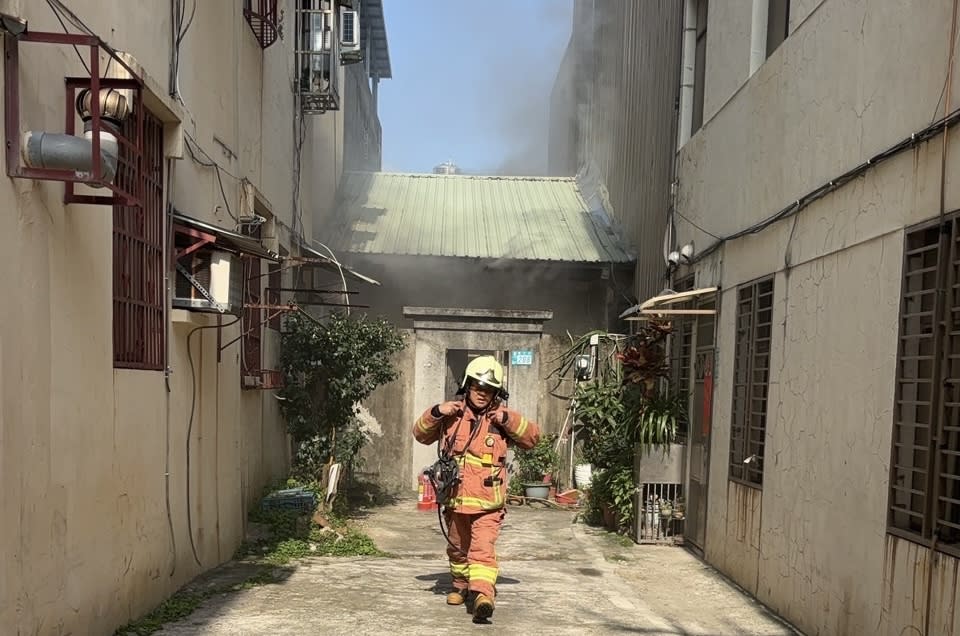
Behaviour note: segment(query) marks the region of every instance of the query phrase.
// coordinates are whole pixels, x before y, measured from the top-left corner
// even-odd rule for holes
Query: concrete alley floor
[[[436,513],[415,511],[415,502],[408,501],[375,510],[360,522],[379,547],[394,556],[387,558],[312,558],[302,562],[284,580],[210,598],[186,620],[166,625],[159,635],[172,636],[201,634],[240,636],[266,635],[459,634],[464,632],[534,634],[647,634],[767,636],[797,634],[681,547],[642,546],[574,522],[573,512],[510,505],[498,547],[501,563],[496,610],[490,624],[474,624],[465,607],[448,607],[444,601],[449,579]],[[239,565],[225,566],[213,578],[236,577]]]

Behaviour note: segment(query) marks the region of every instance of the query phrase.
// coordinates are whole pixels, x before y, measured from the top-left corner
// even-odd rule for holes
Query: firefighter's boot
[[[489,618],[492,616],[494,609],[494,604],[493,599],[481,593],[476,596],[474,603],[474,611],[473,615],[475,620],[484,620]]]
[[[446,599],[446,603],[449,605],[463,605],[465,601],[466,594],[465,590],[454,589],[454,590],[448,593]]]

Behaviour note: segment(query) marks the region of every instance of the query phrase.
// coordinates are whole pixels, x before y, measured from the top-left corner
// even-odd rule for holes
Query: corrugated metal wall
[[[637,252],[636,294],[641,301],[664,288],[663,239],[669,217],[670,187],[675,150],[683,3],[678,0],[576,0],[571,47],[575,54],[566,56],[566,63],[576,64],[571,77],[560,72],[558,82],[571,81],[574,86],[555,91],[552,112],[569,115],[566,122],[575,129],[576,147],[569,151],[575,154],[578,174],[600,185],[609,211]],[[572,94],[575,105],[567,109],[555,101]],[[570,157],[557,157],[552,161],[555,166],[571,165]]]

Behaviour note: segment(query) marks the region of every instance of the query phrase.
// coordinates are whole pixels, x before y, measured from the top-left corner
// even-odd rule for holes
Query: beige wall
[[[39,634],[101,634],[145,613],[193,576],[230,558],[243,537],[245,517],[269,481],[284,475],[290,459],[287,438],[271,393],[240,390],[239,344],[229,346],[218,363],[216,329],[199,330],[190,341],[197,389],[190,444],[190,511],[199,565],[194,559],[187,522],[187,434],[192,395],[186,336],[207,319],[173,311],[169,342],[169,389],[163,373],[112,368],[112,214],[109,207],[62,205],[62,183],[0,179],[0,202],[7,224],[0,236],[0,297],[0,435],[0,550],[0,624],[5,632]],[[281,222],[291,224],[293,168],[292,69],[293,2],[286,2],[286,38],[262,52],[242,15],[242,2],[230,0],[198,1],[197,14],[181,49],[180,86],[185,106],[176,106],[166,94],[170,47],[169,3],[114,0],[70,0],[69,7],[108,43],[133,55],[205,154],[220,164],[229,206],[237,214],[240,204],[240,178],[248,179],[264,196]],[[27,43],[21,46],[22,127],[60,132],[63,125],[63,77],[83,71],[72,48]],[[188,215],[232,229],[213,169],[196,165],[185,151],[174,163],[173,204]],[[2,9],[26,17],[33,32],[62,30],[45,2],[6,2]],[[277,335],[265,333],[265,365],[275,365]],[[307,140],[305,153],[323,154],[315,146],[333,143],[329,137]],[[325,178],[332,168],[323,163],[303,179]],[[239,326],[223,328],[222,343],[238,337]],[[330,126],[335,117],[331,114],[312,120],[312,127]],[[303,199],[307,210],[313,210],[312,193],[305,185]],[[289,234],[283,232],[280,242],[290,248]],[[313,217],[305,212],[308,236]]]
[[[874,168],[841,189],[758,234],[730,242],[696,265],[699,286],[719,284],[721,291],[705,558],[808,634],[921,633],[927,599],[932,599],[930,634],[954,634],[957,560],[938,555],[928,588],[929,550],[885,534],[904,227],[938,214],[941,140],[936,139]],[[749,56],[749,33],[732,3],[710,15],[706,102],[719,108],[680,152],[678,211],[715,235],[726,235],[764,219],[811,190],[930,123],[944,83],[951,8],[947,3],[906,2],[882,3],[830,0],[799,3],[792,13],[790,37],[749,80],[742,68]],[[728,482],[737,286],[775,272],[773,328],[763,490]],[[958,136],[952,132],[947,160],[946,210],[960,207],[960,181],[956,177]],[[680,218],[678,245],[693,239],[701,251],[715,240]]]

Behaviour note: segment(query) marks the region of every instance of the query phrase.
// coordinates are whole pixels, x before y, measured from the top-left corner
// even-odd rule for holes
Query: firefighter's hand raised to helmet
[[[462,414],[461,405],[458,401],[449,401],[442,403],[438,406],[438,410],[445,416],[453,416]]]

